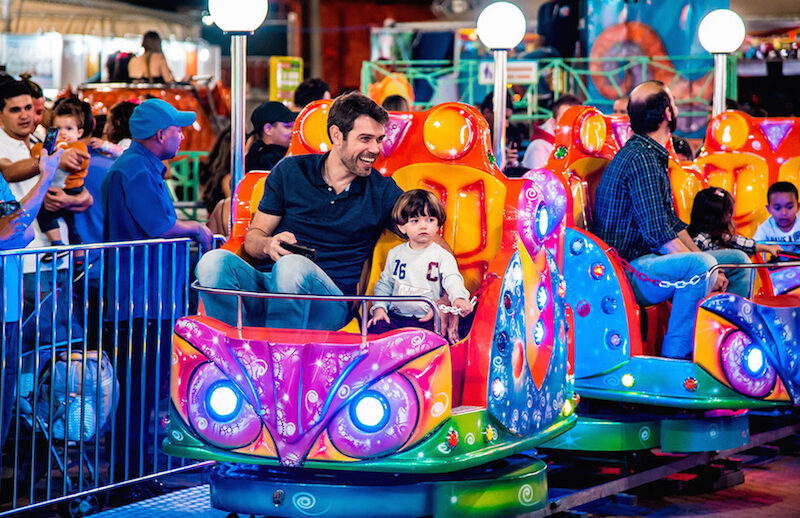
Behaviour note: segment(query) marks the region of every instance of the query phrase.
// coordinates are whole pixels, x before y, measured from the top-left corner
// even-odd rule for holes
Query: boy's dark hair
[[[57,116],[70,115],[75,116],[78,122],[78,127],[82,129],[81,139],[91,135],[94,129],[95,121],[90,104],[73,97],[58,99],[53,107],[53,119]]]
[[[15,80],[11,81],[7,81],[0,83],[0,112],[5,108],[6,100],[23,95],[31,95],[30,88],[25,82]]]
[[[342,133],[346,140],[348,133],[352,130],[355,120],[362,115],[367,115],[380,124],[385,125],[389,120],[387,111],[381,107],[371,99],[358,91],[353,91],[336,97],[329,110],[327,125],[327,130],[330,138],[330,130],[333,125],[337,126]]]
[[[436,218],[440,227],[446,222],[446,213],[445,208],[441,201],[432,192],[422,189],[414,189],[405,192],[399,197],[392,210],[392,221],[396,227],[406,224],[412,217],[431,216]]]
[[[410,107],[409,101],[405,97],[396,94],[388,96],[383,100],[382,105],[383,108],[388,111],[409,111]]]
[[[659,91],[650,95],[643,99],[638,99],[630,98],[628,104],[628,113],[632,132],[642,135],[656,131],[665,117],[665,110],[671,106],[670,97],[663,83],[659,81],[647,81],[661,87]]]
[[[307,78],[295,89],[293,103],[298,108],[302,108],[314,101],[323,99],[325,92],[330,92],[330,87],[324,80],[317,78]]]
[[[735,233],[735,226],[733,222],[734,198],[727,190],[715,187],[709,187],[698,192],[694,199],[691,214],[691,221],[687,229],[690,236],[694,237],[701,233],[706,233],[713,242],[722,243],[729,241]]]
[[[672,142],[675,153],[687,160],[691,160],[694,158],[694,154],[691,148],[691,146],[687,139],[684,138],[677,135],[672,135]]]
[[[771,195],[775,193],[788,193],[793,194],[796,200],[798,200],[798,190],[795,185],[790,182],[784,181],[780,181],[773,184],[768,188],[767,197],[767,202],[769,205],[770,201]]]

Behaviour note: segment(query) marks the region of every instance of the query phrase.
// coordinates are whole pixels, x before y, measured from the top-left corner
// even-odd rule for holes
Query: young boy
[[[443,289],[463,317],[474,310],[454,257],[433,241],[434,235],[438,233],[446,218],[444,206],[432,192],[418,189],[406,192],[399,197],[392,211],[392,219],[399,231],[409,240],[405,243],[395,247],[389,251],[384,269],[375,287],[375,296],[426,296],[435,302],[441,297]],[[422,302],[376,302],[371,309],[372,317],[368,324],[370,333],[379,333],[402,327],[420,327],[433,330],[433,314],[430,306]]]
[[[798,190],[791,182],[779,181],[770,186],[767,195],[768,203],[766,207],[770,217],[759,226],[752,238],[756,241],[776,241],[800,243],[800,219],[798,219]],[[796,252],[800,250],[800,246],[795,247],[785,247],[789,251]]]
[[[84,134],[84,115],[81,109],[72,103],[62,102],[56,106],[53,115],[53,126],[59,129],[57,138],[56,149],[77,148],[87,154],[87,146],[79,140]],[[64,245],[58,225],[58,218],[63,217],[68,227],[70,243],[75,244],[80,243],[81,239],[75,229],[73,214],[67,210],[49,211],[42,207],[37,216],[37,222],[53,246]],[[71,174],[58,168],[52,183],[52,187],[63,188],[66,194],[73,195],[81,193],[84,188],[83,184],[88,170],[89,161],[85,158],[81,170]],[[42,144],[36,144],[31,151],[33,156],[38,156],[42,148]],[[48,254],[43,257],[43,261],[52,260],[52,256]]]

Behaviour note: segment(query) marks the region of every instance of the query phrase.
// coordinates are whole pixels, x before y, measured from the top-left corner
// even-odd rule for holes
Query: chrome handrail
[[[397,302],[423,302],[432,308],[433,312],[434,331],[441,336],[441,323],[436,304],[429,297],[417,296],[399,296],[337,295],[294,294],[259,292],[221,288],[214,288],[201,286],[198,281],[194,281],[190,286],[197,291],[225,295],[237,296],[237,319],[236,328],[241,330],[243,326],[243,315],[242,302],[244,297],[257,298],[266,298],[297,300],[342,301],[360,301],[361,307],[361,335],[365,340],[367,333],[367,315],[366,306],[368,302],[392,301]]]
[[[789,267],[800,266],[800,261],[786,261],[778,263],[756,263],[734,264],[717,264],[711,267],[708,271],[706,296],[711,292],[712,284],[712,276],[718,269],[755,269],[762,268]],[[748,297],[752,299],[754,282],[751,282]]]

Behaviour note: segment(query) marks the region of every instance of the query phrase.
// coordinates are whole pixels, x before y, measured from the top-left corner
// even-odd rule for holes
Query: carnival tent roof
[[[53,31],[63,34],[83,34],[112,37],[113,36],[140,35],[149,30],[156,30],[163,37],[174,36],[177,40],[200,36],[200,22],[194,16],[142,7],[112,0],[1,0],[7,14],[4,26],[5,32],[24,34]]]

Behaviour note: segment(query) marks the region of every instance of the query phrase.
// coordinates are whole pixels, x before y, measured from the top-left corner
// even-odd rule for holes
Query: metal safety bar
[[[190,288],[193,266],[202,254],[188,238],[177,238],[0,251],[0,348],[0,424],[6,437],[0,468],[5,473],[13,472],[13,478],[0,480],[0,516],[71,500],[199,465],[188,460],[169,457],[159,448],[164,433],[160,423],[166,415],[170,371],[171,337],[175,320],[195,310]]]
[[[243,329],[243,298],[281,299],[288,300],[310,300],[340,302],[360,301],[361,310],[360,323],[362,338],[366,338],[368,317],[367,302],[422,302],[430,306],[433,312],[434,329],[437,334],[441,334],[441,324],[437,306],[430,298],[419,296],[363,296],[299,294],[266,293],[218,288],[205,287],[194,281],[191,286],[198,291],[216,294],[236,296],[237,300],[237,329]]]
[[[756,263],[734,264],[717,264],[711,267],[708,271],[706,296],[710,293],[713,285],[712,280],[713,275],[717,270],[724,269],[750,269],[754,272],[758,269],[781,267],[800,267],[800,261],[784,261],[779,263]],[[752,276],[751,277],[750,290],[748,294],[748,298],[752,298],[754,284]]]

